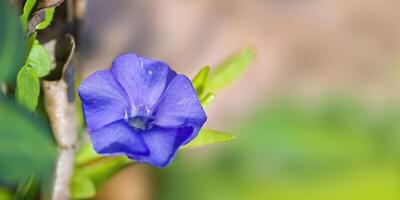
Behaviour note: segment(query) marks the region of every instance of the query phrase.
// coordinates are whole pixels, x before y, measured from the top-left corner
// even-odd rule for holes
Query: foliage
[[[199,135],[192,141],[183,148],[185,148],[198,147],[206,145],[211,144],[229,141],[234,139],[234,136],[224,133],[217,131],[209,130],[205,128],[203,128],[199,133]]]
[[[35,70],[28,66],[24,66],[19,72],[17,76],[17,84],[16,99],[19,104],[25,107],[32,112],[34,112],[38,103],[38,99],[40,91],[40,86],[39,79],[35,71]]]
[[[34,69],[39,77],[43,77],[49,74],[52,63],[51,59],[47,50],[40,44],[38,40],[34,40],[28,56],[26,60],[26,64]]]
[[[26,30],[29,20],[29,16],[30,16],[32,11],[34,7],[37,2],[37,0],[27,0],[24,5],[22,15],[20,17],[21,22],[25,29]]]
[[[74,199],[85,199],[89,198],[94,197],[96,193],[96,189],[94,184],[92,180],[85,174],[82,171],[76,170],[73,175],[72,177],[71,184],[71,197]]]
[[[0,200],[11,200],[13,199],[11,191],[8,191],[10,190],[4,188],[0,188]]]
[[[0,98],[0,164],[1,168],[0,173],[0,184],[10,186],[18,186],[13,199],[36,199],[36,195],[40,185],[51,181],[56,153],[56,148],[51,136],[49,125],[45,125],[37,115],[33,114],[37,105],[40,92],[40,78],[48,74],[51,63],[48,53],[44,48],[36,39],[36,33],[32,34],[28,39],[24,39],[24,26],[26,28],[30,14],[33,11],[36,1],[28,0],[24,7],[22,16],[18,19],[16,10],[5,0],[0,0],[0,39],[3,43],[0,43],[0,82],[3,86]],[[7,189],[0,188],[0,199],[8,199],[12,196]],[[10,100],[15,96],[16,102]],[[50,14],[47,20],[52,21]],[[11,86],[16,85],[15,91]]]
[[[221,89],[234,82],[245,70],[249,65],[250,61],[254,58],[255,54],[251,48],[244,48],[244,49],[230,57],[216,67],[215,69],[211,70],[209,66],[206,66],[199,71],[192,81],[197,93],[201,103],[203,107],[207,107],[215,97],[215,93]]]
[[[0,164],[1,168],[0,173],[0,182],[12,184],[29,177],[33,174],[38,174],[39,177],[45,176],[49,177],[48,173],[51,169],[56,152],[52,140],[49,138],[50,134],[49,130],[42,125],[28,113],[16,105],[1,98],[0,103],[0,128],[1,132],[0,137]],[[29,166],[28,170],[26,166]]]
[[[198,96],[201,97],[203,96],[203,92],[206,86],[210,69],[210,67],[208,66],[206,66],[200,70],[194,78],[193,77],[192,83],[195,89]]]
[[[46,28],[51,24],[55,11],[55,7],[51,7],[53,8],[49,8],[45,10],[45,17],[43,21],[36,26],[37,31],[38,30],[42,30]]]
[[[19,23],[16,10],[8,4],[7,0],[0,0],[0,56],[0,81],[6,81],[10,82],[14,79],[19,67],[21,67],[22,61],[24,55],[24,51],[25,41],[23,35],[22,27]]]
[[[205,95],[209,92],[215,93],[217,91],[230,84],[234,81],[238,79],[239,77],[245,70],[249,65],[250,61],[254,58],[255,54],[251,48],[246,48],[241,51],[226,60],[219,65],[213,70],[210,73],[205,90]]]
[[[20,182],[16,190],[15,194],[13,198],[16,200],[35,200],[38,198],[39,194],[39,183],[35,176],[31,176],[30,178],[25,181]]]
[[[60,0],[45,1],[41,0],[30,0],[24,1],[21,16],[17,17],[17,11],[11,6],[7,0],[0,0],[0,52],[0,84],[3,88],[0,92],[0,184],[6,188],[0,188],[0,200],[12,199],[33,199],[37,198],[39,190],[52,179],[56,150],[56,145],[52,138],[49,124],[44,124],[40,117],[43,111],[42,107],[37,108],[42,100],[40,95],[41,81],[49,76],[51,69],[56,65],[54,55],[50,55],[44,44],[37,39],[38,31],[46,29],[52,22],[56,6],[64,1]],[[91,144],[83,144],[76,157],[75,171],[71,183],[71,194],[74,199],[85,199],[93,197],[96,193],[96,189],[105,181],[120,170],[133,162],[124,157],[99,157],[93,150]],[[254,54],[251,49],[247,48],[233,56],[215,68],[206,67],[201,70],[192,82],[201,103],[204,108],[215,98],[215,94],[222,88],[233,82],[247,67]],[[186,145],[184,149],[233,140],[235,138],[229,134],[203,128],[192,142]],[[77,114],[80,118],[79,124],[84,124],[80,108]],[[83,131],[83,126],[78,129]],[[78,99],[77,107],[80,103]],[[15,191],[8,188],[16,189]]]

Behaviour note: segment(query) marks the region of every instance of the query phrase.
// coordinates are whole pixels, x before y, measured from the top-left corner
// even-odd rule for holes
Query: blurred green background
[[[389,104],[378,108],[363,104],[361,100],[356,100],[352,98],[333,96],[311,104],[294,98],[280,98],[263,107],[240,125],[236,141],[211,148],[206,157],[196,156],[199,152],[187,152],[167,170],[160,172],[161,179],[161,192],[157,199],[168,200],[182,200],[187,199],[198,200],[211,199],[228,200],[240,200],[249,199],[262,200],[266,199],[275,200],[356,200],[377,199],[394,200],[400,198],[399,155],[400,108],[399,104]]]

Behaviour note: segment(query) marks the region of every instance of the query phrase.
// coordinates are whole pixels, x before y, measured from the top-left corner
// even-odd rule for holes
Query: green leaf
[[[37,33],[36,31],[35,33],[34,33],[31,35],[29,37],[27,41],[26,50],[26,58],[28,57],[36,41]]]
[[[35,176],[31,176],[28,180],[20,182],[14,195],[14,200],[34,200],[38,198],[39,188],[39,183],[37,179]]]
[[[206,91],[209,92],[215,92],[231,83],[239,77],[245,70],[248,66],[251,60],[254,58],[255,54],[251,48],[245,48],[239,53],[233,56],[228,59],[211,71],[207,84]]]
[[[235,137],[229,134],[217,131],[210,130],[203,128],[202,128],[199,133],[197,137],[189,143],[182,148],[187,148],[198,147],[206,145],[218,143],[230,141],[234,139],[235,139]]]
[[[51,59],[48,52],[45,47],[40,44],[38,40],[35,40],[34,42],[31,50],[26,61],[26,64],[32,67],[36,72],[38,76],[39,77],[43,77],[47,75],[50,71],[50,70],[52,63]]]
[[[208,66],[206,66],[202,68],[193,79],[192,82],[194,88],[195,88],[197,95],[201,98],[208,78],[209,70],[210,72],[210,67]]]
[[[96,193],[96,189],[94,184],[92,180],[88,177],[83,172],[79,170],[75,170],[71,181],[71,195],[73,199],[88,199],[94,197]]]
[[[43,22],[39,23],[36,27],[37,30],[42,30],[48,27],[51,23],[52,22],[55,10],[55,7],[51,7],[51,8],[46,9],[45,14],[45,18]]]
[[[13,199],[11,191],[8,191],[10,190],[4,188],[0,188],[0,200],[11,200]]]
[[[88,142],[81,147],[76,155],[75,162],[76,165],[84,165],[84,164],[100,158],[102,157],[94,151],[93,147],[90,142]]]
[[[18,19],[18,16],[15,8],[10,5],[7,0],[0,0],[0,81],[10,81],[14,80],[19,67],[23,65],[23,61],[25,49],[25,42],[24,35],[21,24]]]
[[[38,98],[40,93],[40,84],[39,79],[36,74],[35,70],[30,67],[26,66],[24,66],[19,72],[17,76],[17,82],[16,99],[19,104],[27,108],[29,111],[34,112],[36,108],[38,102]]]
[[[114,157],[101,157],[97,160],[80,167],[79,169],[82,169],[85,174],[91,179],[96,186],[96,187],[101,185],[105,181],[119,171],[130,164],[134,163],[126,157],[122,156],[116,156]]]
[[[0,99],[0,164],[1,168],[0,173],[0,182],[7,184],[14,184],[27,179],[35,174],[38,179],[47,178],[51,178],[52,170],[56,153],[56,148],[50,136],[51,134],[48,128],[44,128],[40,122],[33,116],[18,106],[3,99]]]
[[[21,22],[23,25],[25,29],[26,29],[29,19],[29,17],[37,1],[38,0],[27,0],[24,5],[23,10],[23,12],[21,16],[20,17]]]
[[[215,98],[215,94],[213,93],[207,93],[204,97],[200,99],[200,102],[203,108],[209,107],[208,106],[210,102],[211,104],[211,101]]]
[[[120,170],[133,162],[127,158],[122,156],[106,157],[98,155],[93,149],[91,143],[88,143],[82,147],[77,154],[75,161],[76,166],[76,170],[80,170],[93,181],[93,183],[97,186],[101,185],[103,182],[116,173]]]

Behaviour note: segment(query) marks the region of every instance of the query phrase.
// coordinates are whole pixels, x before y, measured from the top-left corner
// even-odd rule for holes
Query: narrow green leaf
[[[0,81],[10,81],[15,80],[15,75],[17,74],[19,67],[23,65],[23,61],[25,49],[25,42],[24,35],[21,23],[19,22],[17,13],[15,8],[9,4],[9,1],[5,0],[0,0]]]
[[[224,142],[230,141],[234,139],[235,139],[235,137],[229,134],[217,131],[210,130],[203,128],[202,128],[199,133],[197,137],[189,143],[182,148],[189,148],[198,147],[206,145]]]
[[[75,162],[75,164],[79,166],[79,165],[83,165],[97,159],[101,158],[101,156],[96,153],[93,148],[93,147],[90,142],[88,142],[81,147],[76,155]]]
[[[20,182],[14,195],[14,200],[34,200],[38,198],[39,190],[39,183],[37,179],[35,176],[31,176],[30,178],[25,181]]]
[[[92,180],[96,187],[101,185],[105,181],[119,171],[130,164],[134,163],[126,157],[122,156],[116,156],[114,157],[100,157],[99,159],[79,167],[83,172],[87,176]]]
[[[50,70],[52,63],[51,59],[48,52],[45,47],[40,44],[38,40],[35,40],[32,47],[30,52],[26,61],[26,64],[32,67],[36,72],[38,76],[39,77],[43,77],[47,75],[50,71]]]
[[[209,107],[208,106],[215,97],[215,94],[213,93],[207,93],[204,97],[200,99],[200,102],[203,108]]]
[[[52,22],[55,10],[55,7],[51,7],[51,8],[46,9],[45,13],[45,17],[44,21],[40,23],[36,26],[36,30],[42,30],[48,27],[51,23]]]
[[[207,84],[206,91],[209,92],[215,92],[231,83],[239,77],[245,70],[255,55],[255,54],[251,48],[245,48],[239,53],[233,56],[228,59],[211,71]]]
[[[20,17],[21,22],[23,25],[25,30],[27,28],[28,20],[29,22],[29,17],[37,1],[38,0],[27,0],[27,2],[26,0],[23,8],[23,12],[21,16]]]
[[[208,78],[209,70],[210,72],[210,67],[208,66],[206,66],[202,68],[193,79],[192,82],[194,88],[195,88],[197,95],[201,98]]]
[[[0,164],[1,168],[0,173],[0,182],[7,184],[14,184],[27,179],[33,175],[35,175],[39,180],[43,180],[45,178],[51,179],[52,175],[52,170],[56,153],[56,148],[51,138],[51,134],[48,128],[43,127],[41,123],[34,116],[18,106],[3,99],[0,99]]]
[[[72,199],[87,199],[92,198],[94,197],[96,193],[96,189],[94,184],[92,180],[88,177],[80,170],[75,170],[71,181],[71,195]]]
[[[19,71],[19,72],[17,76],[17,82],[16,99],[19,104],[25,107],[32,112],[34,112],[36,108],[38,102],[38,98],[40,93],[40,86],[39,79],[36,74],[35,69],[34,71],[31,67],[25,66]]]
[[[79,170],[92,180],[95,186],[100,186],[103,182],[123,168],[133,162],[127,158],[122,156],[108,157],[101,156],[96,153],[92,147],[91,143],[86,143],[78,152],[75,161],[76,166],[76,170]]]
[[[100,185],[109,178],[122,169],[132,163],[134,162],[123,156],[106,157],[98,155],[93,149],[92,144],[88,143],[82,147],[77,154],[75,161],[76,166],[76,170],[78,170],[85,174],[85,176],[89,177],[97,188]]]

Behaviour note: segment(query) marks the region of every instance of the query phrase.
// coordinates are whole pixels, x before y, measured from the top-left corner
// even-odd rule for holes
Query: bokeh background
[[[237,138],[234,142],[209,146],[181,152],[171,166],[161,170],[142,165],[134,165],[123,170],[103,185],[96,199],[133,200],[307,200],[400,200],[400,45],[400,1],[395,0],[163,0],[89,0],[80,35],[80,56],[81,75],[85,77],[95,70],[108,68],[114,56],[130,51],[166,61],[178,71],[191,77],[204,65],[215,66],[225,58],[246,46],[251,46],[258,54],[244,75],[230,87],[219,93],[207,110],[209,117],[206,127],[235,134]]]

